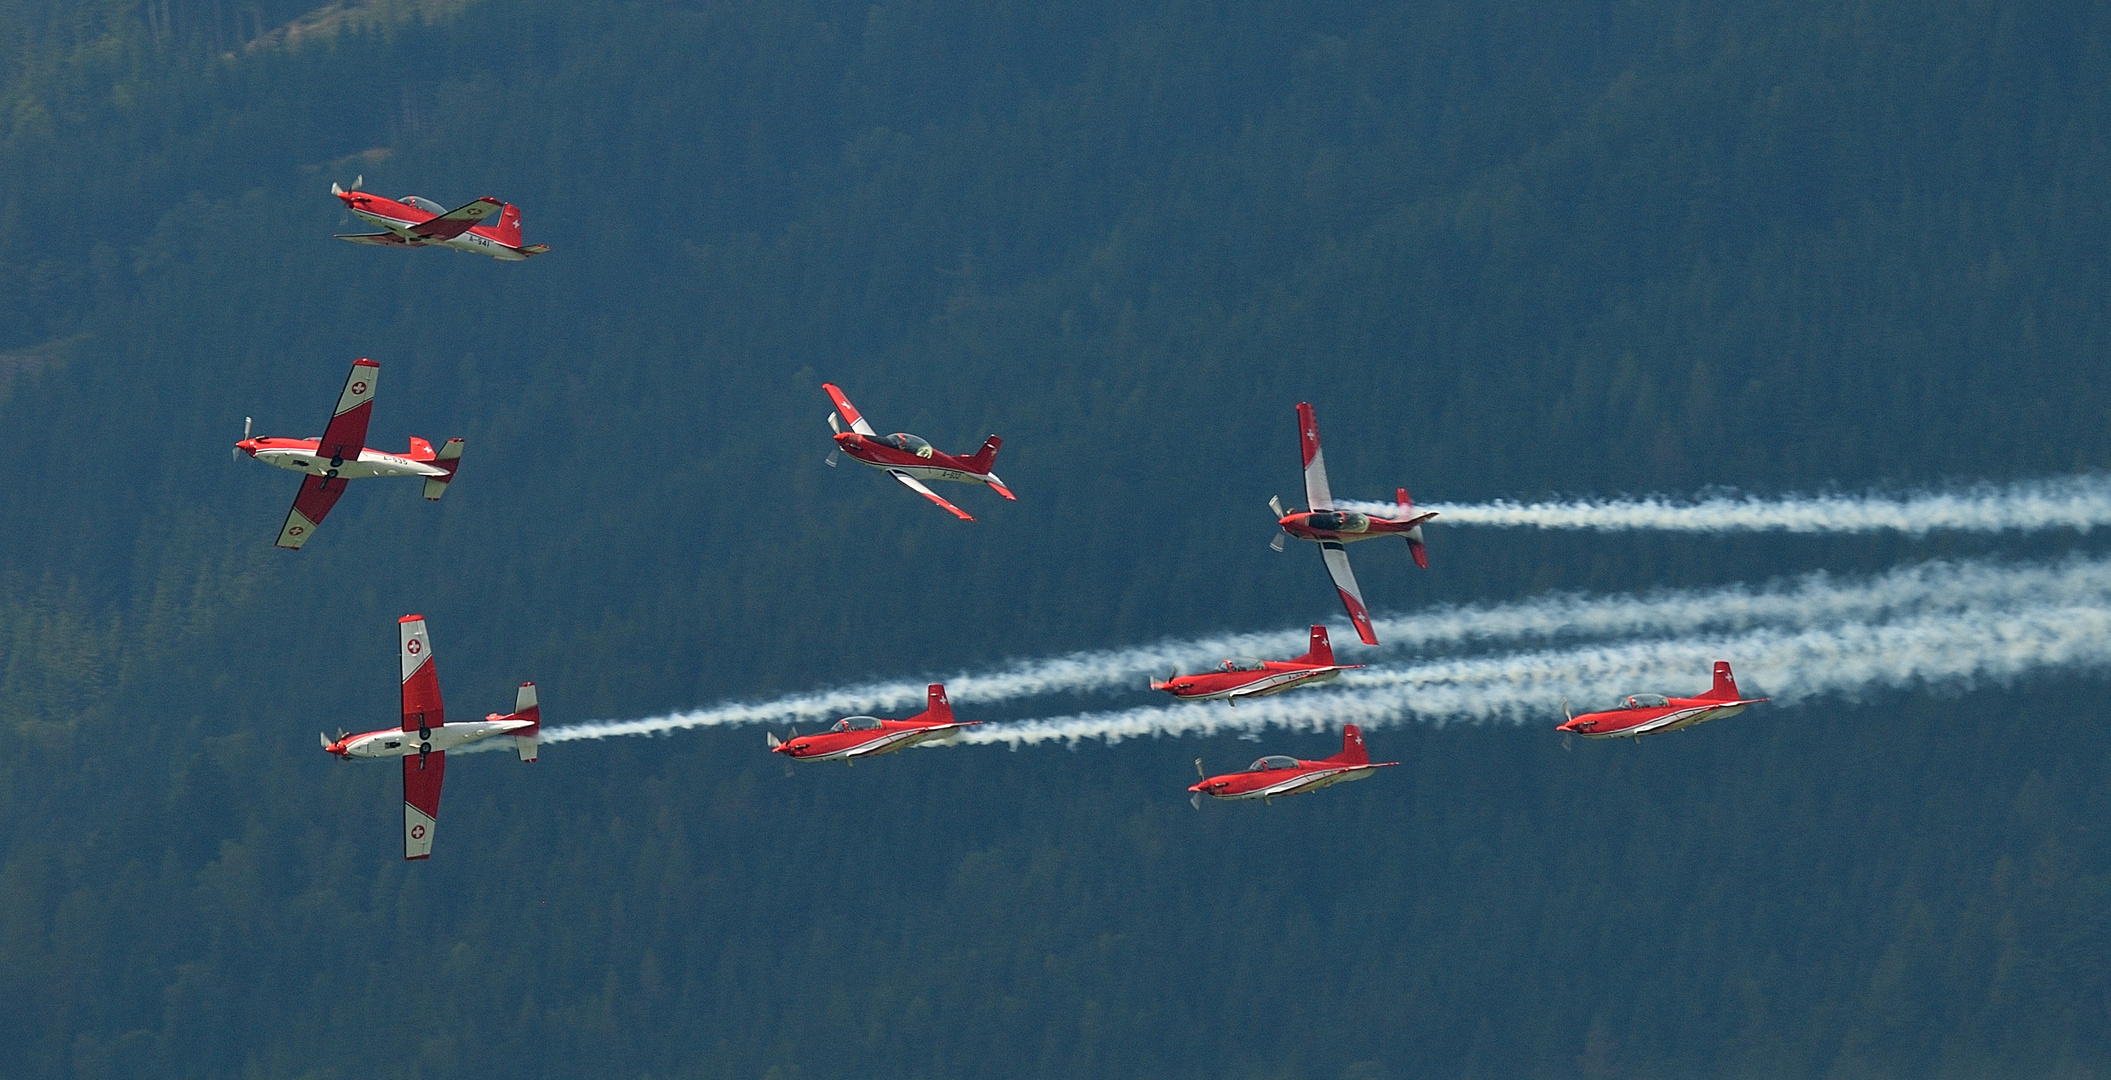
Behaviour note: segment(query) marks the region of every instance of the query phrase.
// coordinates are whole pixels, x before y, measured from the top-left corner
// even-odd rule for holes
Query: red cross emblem
[[[422,650],[422,644],[419,639],[413,638],[406,646],[406,651],[414,656],[419,654]]]
[[[356,381],[350,387],[352,395],[362,395],[366,393],[368,385],[365,381]]]
[[[426,830],[424,824],[418,824],[413,826],[409,833],[414,840],[422,840],[426,834]]]

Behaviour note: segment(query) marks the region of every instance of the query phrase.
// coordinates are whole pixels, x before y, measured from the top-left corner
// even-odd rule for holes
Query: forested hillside
[[[2088,4],[1335,2],[400,2],[0,0],[0,979],[2,1074],[29,1076],[2098,1076],[2111,1071],[2111,747],[2093,676],[1773,710],[1642,745],[1562,747],[1544,726],[1398,726],[1370,733],[1389,775],[1276,807],[1183,805],[1195,755],[1229,767],[1255,749],[1229,738],[913,754],[785,778],[754,727],[549,746],[532,769],[494,755],[457,760],[435,859],[400,861],[394,768],[329,761],[314,732],[391,722],[396,616],[426,614],[452,711],[481,717],[533,678],[551,723],[633,716],[874,676],[935,677],[1015,656],[1341,618],[1311,552],[1271,555],[1267,496],[1298,491],[1293,402],[1318,405],[1338,493],[1457,500],[1567,492],[1854,489],[2058,474],[2111,467],[2111,12]],[[1736,581],[1988,550],[1994,539],[1564,537],[1441,527],[1425,574],[1389,545],[1356,566],[1375,607]],[[249,415],[263,434],[314,436],[352,357],[383,364],[370,446],[465,436],[462,479],[435,505],[404,481],[361,482],[299,554],[271,548],[295,480],[227,453]],[[842,384],[877,424],[965,452],[996,431],[1015,503],[963,489],[964,525],[863,468],[826,469],[824,379]],[[512,200],[549,255],[520,265],[335,242],[360,227],[325,192],[360,175],[379,194]],[[2101,539],[2064,534],[2002,551],[2088,550]]]

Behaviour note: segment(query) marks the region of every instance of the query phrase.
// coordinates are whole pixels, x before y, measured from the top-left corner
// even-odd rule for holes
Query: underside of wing
[[[411,754],[402,758],[404,785],[404,847],[406,860],[429,859],[433,843],[444,772],[445,753],[434,752],[427,754]]]
[[[311,475],[305,477],[274,546],[298,550],[304,545],[344,491],[347,481],[340,479],[326,479]]]
[[[1300,426],[1300,437],[1307,506],[1313,510],[1332,509],[1331,495],[1325,470],[1314,408],[1308,403],[1299,403],[1297,407]]]
[[[889,470],[889,474],[910,489],[915,491],[960,519],[968,521],[975,520],[972,516],[938,495],[926,486],[907,473],[897,470]]]
[[[1378,640],[1343,545],[1339,542],[1325,541],[1320,544],[1323,561],[1361,640],[1368,645],[1379,645]]]
[[[497,200],[487,196],[430,219],[411,228],[408,232],[419,237],[432,240],[445,240],[457,237],[488,217],[499,212],[502,206]]]
[[[386,246],[407,246],[407,241],[395,233],[374,233],[370,234],[335,234],[335,238],[353,243]]]
[[[834,404],[838,412],[854,431],[865,436],[875,436],[877,431],[866,421],[840,388],[833,384],[825,383],[823,388]]]
[[[378,389],[378,363],[362,357],[354,362],[317,449],[317,455],[332,462],[331,467],[335,468],[346,460],[357,460],[364,447],[370,421],[374,397]]]

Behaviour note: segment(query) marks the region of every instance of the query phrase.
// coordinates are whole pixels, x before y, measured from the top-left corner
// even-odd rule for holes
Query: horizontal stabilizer
[[[432,464],[446,471],[444,476],[426,477],[423,494],[427,500],[437,500],[447,491],[447,486],[455,476],[464,447],[464,439],[454,437],[440,448],[432,460]]]

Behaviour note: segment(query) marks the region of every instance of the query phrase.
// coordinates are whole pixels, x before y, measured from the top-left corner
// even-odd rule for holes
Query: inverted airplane
[[[1234,658],[1223,660],[1216,670],[1189,675],[1174,673],[1163,682],[1152,681],[1149,688],[1170,693],[1183,700],[1226,700],[1234,704],[1241,698],[1266,696],[1335,679],[1340,672],[1365,665],[1336,665],[1325,626],[1313,625],[1310,629],[1310,647],[1307,654],[1293,660],[1272,661],[1249,658]]]
[[[773,733],[765,733],[771,751],[799,761],[843,761],[847,766],[857,759],[895,752],[928,740],[951,738],[957,731],[981,721],[956,722],[943,684],[928,684],[926,711],[906,719],[887,719],[868,716],[853,716],[840,719],[826,732],[801,737],[795,729],[782,741]]]
[[[1669,697],[1653,694],[1630,695],[1614,710],[1576,716],[1572,714],[1556,730],[1589,738],[1633,738],[1681,729],[1740,713],[1748,706],[1770,700],[1763,698],[1741,699],[1729,662],[1719,661],[1714,664],[1714,685],[1708,692],[1692,697]]]
[[[481,721],[446,723],[428,632],[422,616],[413,614],[399,619],[402,726],[354,735],[321,736],[322,748],[343,760],[401,758],[404,784],[404,841],[406,861],[430,858],[433,843],[447,751],[494,737],[512,737],[520,761],[533,762],[537,757],[540,715],[534,683],[522,683],[518,691],[515,710],[507,715],[491,714]]]
[[[1284,755],[1269,755],[1258,759],[1244,771],[1212,777],[1203,775],[1201,781],[1190,787],[1192,804],[1199,810],[1202,795],[1226,801],[1259,799],[1270,804],[1274,798],[1316,791],[1338,783],[1364,779],[1380,768],[1400,764],[1395,762],[1372,763],[1358,726],[1348,724],[1344,729],[1342,753],[1313,762]],[[1205,773],[1199,758],[1195,762],[1198,775]]]
[[[1269,504],[1276,515],[1283,534],[1319,544],[1324,563],[1360,639],[1369,646],[1379,643],[1344,549],[1347,543],[1394,535],[1403,536],[1417,565],[1426,569],[1429,563],[1420,526],[1436,513],[1416,513],[1405,487],[1396,491],[1397,514],[1388,518],[1335,508],[1325,470],[1314,408],[1308,403],[1297,404],[1308,510],[1285,514],[1279,499],[1271,496]],[[1275,536],[1270,545],[1275,551],[1283,551],[1283,535]]]
[[[407,450],[400,456],[364,447],[378,381],[379,364],[363,357],[354,362],[332,416],[321,438],[250,437],[250,421],[245,417],[245,438],[234,446],[236,460],[243,453],[272,466],[306,474],[274,546],[298,550],[312,537],[313,532],[340,498],[349,480],[377,476],[416,476],[424,478],[424,497],[430,501],[441,498],[457,471],[464,444],[461,438],[452,438],[437,451],[424,439],[410,436]]]
[[[395,201],[361,191],[363,176],[348,191],[333,183],[330,190],[356,217],[388,231],[368,234],[336,234],[336,238],[354,243],[398,247],[436,246],[488,256],[503,261],[519,261],[548,252],[548,245],[523,245],[519,210],[514,205],[486,196],[450,210],[414,194]],[[495,225],[482,224],[494,215],[498,217]]]
[[[902,432],[881,437],[835,384],[822,384],[837,409],[827,417],[836,445],[825,460],[832,468],[843,453],[864,464],[886,471],[894,479],[962,520],[973,521],[973,517],[928,488],[922,481],[945,481],[986,484],[1007,500],[1017,500],[991,469],[1003,440],[992,434],[972,457],[959,457],[936,451],[927,440]],[[838,413],[851,430],[845,432],[838,420]]]

